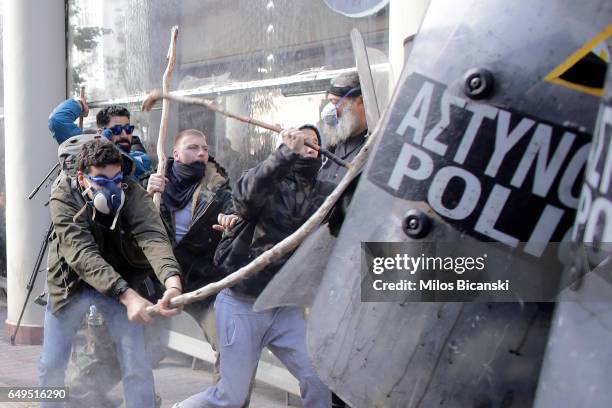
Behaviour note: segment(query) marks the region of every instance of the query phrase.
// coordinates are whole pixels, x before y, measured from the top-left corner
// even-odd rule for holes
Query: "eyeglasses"
[[[85,178],[99,185],[117,184],[122,182],[123,180],[123,173],[124,172],[120,171],[112,178],[108,178],[104,176],[92,176],[85,174],[84,175]]]
[[[104,132],[105,136],[110,137],[110,135],[108,131],[114,135],[120,135],[124,130],[126,134],[131,135],[136,127],[133,125],[128,124],[123,126],[121,125],[116,125],[112,127],[108,128],[104,128]]]

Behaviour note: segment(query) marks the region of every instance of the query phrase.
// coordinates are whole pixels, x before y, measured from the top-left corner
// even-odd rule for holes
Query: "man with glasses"
[[[49,299],[45,315],[43,351],[39,362],[39,382],[42,387],[62,387],[73,338],[90,306],[94,304],[103,316],[116,346],[121,366],[126,408],[155,407],[153,375],[150,362],[145,353],[143,329],[142,324],[150,323],[152,319],[145,310],[150,303],[132,289],[153,271],[166,290],[158,302],[160,315],[173,316],[181,310],[169,308],[169,300],[182,292],[180,270],[161,220],[146,191],[130,178],[124,178],[122,153],[111,143],[103,139],[85,143],[76,159],[77,171],[76,177],[64,174],[56,179],[52,189],[49,206],[54,229],[49,247],[47,284],[49,291]],[[42,407],[59,406],[43,403]]]
[[[96,116],[97,132],[110,140],[131,157],[135,167],[133,176],[138,182],[148,176],[152,171],[151,160],[138,137],[133,134],[134,126],[130,124],[130,112],[124,107],[116,105],[111,105],[99,111]],[[60,144],[71,137],[81,134],[82,130],[74,122],[80,117],[86,117],[89,113],[89,108],[85,100],[81,98],[70,98],[57,106],[51,114],[48,120],[48,126],[54,139]]]

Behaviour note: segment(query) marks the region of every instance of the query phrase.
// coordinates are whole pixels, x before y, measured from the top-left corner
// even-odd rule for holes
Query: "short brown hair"
[[[117,164],[121,165],[123,163],[122,156],[117,147],[112,143],[106,140],[94,140],[84,144],[81,149],[76,158],[76,166],[77,170],[87,173],[91,166],[98,167],[103,167],[109,165]]]
[[[202,132],[200,130],[194,129],[187,129],[178,133],[175,138],[174,141],[173,147],[176,147],[183,138],[190,135],[194,135],[203,137],[206,142],[206,135]]]

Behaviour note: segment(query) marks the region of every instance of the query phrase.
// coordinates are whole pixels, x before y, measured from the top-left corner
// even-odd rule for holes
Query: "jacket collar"
[[[227,182],[227,180],[218,170],[215,163],[209,161],[205,167],[205,174],[200,186],[206,187],[209,191],[214,191]]]

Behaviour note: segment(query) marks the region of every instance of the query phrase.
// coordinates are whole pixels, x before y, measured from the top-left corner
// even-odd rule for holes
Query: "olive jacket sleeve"
[[[98,291],[108,296],[117,296],[119,291],[127,286],[127,282],[105,259],[99,247],[86,214],[75,217],[81,208],[81,203],[76,200],[67,183],[57,183],[52,192],[49,206],[54,229],[54,234],[60,248],[61,256],[71,269],[84,281]],[[129,181],[126,191],[126,200],[121,212],[121,219],[124,224],[123,228],[131,232],[137,244],[142,250],[159,280],[163,283],[169,276],[180,275],[180,269],[172,251],[168,237],[152,201],[145,191],[133,181]]]
[[[160,215],[151,198],[144,189],[131,179],[128,183],[128,189],[126,193],[129,197],[124,206],[124,219],[127,224],[126,228],[130,231],[149,262],[160,282],[164,283],[169,277],[181,274],[179,265],[173,253],[171,244],[164,226]]]

